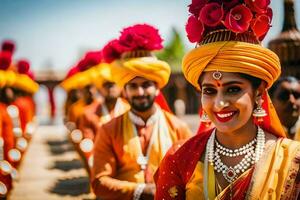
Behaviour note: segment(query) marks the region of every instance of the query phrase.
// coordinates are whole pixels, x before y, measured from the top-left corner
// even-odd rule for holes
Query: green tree
[[[181,66],[182,59],[185,53],[185,48],[184,43],[178,31],[173,27],[172,30],[171,34],[171,38],[166,44],[164,49],[156,54],[156,55],[158,58],[167,62],[170,64],[172,73],[182,73]]]

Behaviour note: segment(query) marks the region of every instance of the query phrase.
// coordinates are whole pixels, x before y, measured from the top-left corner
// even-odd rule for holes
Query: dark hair
[[[272,99],[274,94],[274,93],[279,86],[279,84],[280,86],[282,82],[286,82],[291,83],[298,82],[297,78],[296,78],[292,76],[284,76],[286,77],[282,77],[277,80],[269,90],[269,94]]]
[[[251,76],[246,74],[241,73],[237,73],[240,77],[245,79],[249,81],[250,81],[251,84],[254,90],[258,89],[258,88],[260,85],[262,81],[262,80],[256,77]],[[202,80],[203,74],[199,77],[198,82],[198,84],[201,85],[200,83]]]

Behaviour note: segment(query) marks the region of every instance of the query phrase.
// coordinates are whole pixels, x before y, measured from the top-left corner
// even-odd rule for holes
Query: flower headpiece
[[[7,40],[3,41],[1,48],[2,51],[8,51],[13,54],[13,53],[15,49],[15,43],[11,40]]]
[[[18,73],[23,74],[27,74],[30,68],[30,66],[29,61],[28,61],[24,59],[20,60],[19,60],[17,64],[17,69]]]
[[[0,52],[0,70],[7,70],[9,67],[12,61],[12,54],[8,51],[4,51]]]
[[[188,38],[192,43],[196,42],[202,44],[218,41],[234,40],[255,43],[259,43],[265,36],[269,30],[273,14],[270,6],[270,0],[192,0],[192,2],[189,6],[189,11],[191,15],[188,20],[186,26],[186,30]]]
[[[109,63],[116,59],[123,58],[141,57],[148,56],[152,56],[151,51],[163,49],[162,43],[163,41],[157,29],[147,24],[136,24],[136,25],[124,28],[121,32],[120,38],[110,41],[103,49],[103,56],[105,61]]]

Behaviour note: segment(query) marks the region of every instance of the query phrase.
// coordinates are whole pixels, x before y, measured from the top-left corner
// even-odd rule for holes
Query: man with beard
[[[282,124],[285,127],[287,135],[290,139],[296,139],[295,135],[297,131],[297,122],[299,118],[300,100],[300,84],[298,80],[294,77],[290,76],[286,76],[288,77],[283,77],[278,80],[273,86],[270,90],[270,95],[272,99],[272,101],[277,113],[279,113],[279,117]],[[297,135],[299,141],[300,138],[300,132],[298,137]]]
[[[113,77],[115,81],[123,90],[123,95],[129,102],[131,109],[120,116],[101,126],[96,136],[94,147],[94,163],[92,171],[92,188],[96,195],[101,199],[120,199],[124,200],[135,199],[154,199],[155,187],[153,180],[153,175],[158,167],[160,162],[169,148],[176,142],[186,139],[192,134],[185,124],[172,114],[162,109],[155,101],[161,89],[167,84],[170,74],[170,68],[168,63],[158,60],[150,51],[162,49],[162,40],[158,34],[158,30],[151,26],[144,24],[140,24],[124,29],[119,39],[111,41],[103,50],[104,57],[107,62],[113,61],[111,64]]]

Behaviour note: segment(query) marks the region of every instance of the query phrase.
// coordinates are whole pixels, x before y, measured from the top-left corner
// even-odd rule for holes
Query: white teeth
[[[232,116],[234,113],[235,112],[229,112],[231,113],[227,113],[223,114],[217,113],[217,116],[221,118],[224,118]]]

